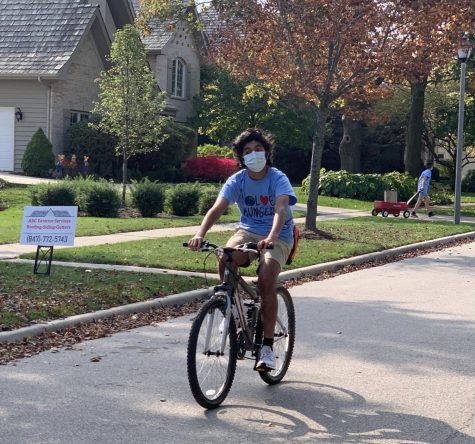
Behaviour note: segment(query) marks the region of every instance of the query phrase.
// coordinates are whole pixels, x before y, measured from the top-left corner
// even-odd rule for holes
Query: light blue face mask
[[[266,155],[265,151],[253,151],[243,157],[245,166],[251,171],[256,173],[262,171],[265,167],[267,162]]]

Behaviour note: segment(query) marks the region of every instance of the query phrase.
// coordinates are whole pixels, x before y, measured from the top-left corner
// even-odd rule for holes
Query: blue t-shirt
[[[425,169],[421,174],[418,183],[418,191],[422,191],[423,194],[427,194],[428,192],[429,187],[432,173],[430,169]],[[424,177],[428,178],[427,179],[423,188],[423,185]]]
[[[291,206],[296,204],[297,199],[290,183],[286,175],[274,167],[270,167],[265,177],[259,180],[255,180],[250,177],[246,169],[241,170],[229,177],[221,190],[219,195],[227,200],[231,204],[237,203],[241,213],[240,223],[240,227],[253,233],[266,236],[270,233],[273,223],[275,210],[274,208],[277,197],[284,195],[289,195],[289,205],[285,222],[280,234],[279,238],[293,245],[293,218]]]

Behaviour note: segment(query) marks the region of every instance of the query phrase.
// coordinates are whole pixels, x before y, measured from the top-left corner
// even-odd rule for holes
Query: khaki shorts
[[[290,244],[280,239],[279,239],[273,243],[274,248],[269,250],[264,250],[263,258],[270,258],[278,262],[282,268],[285,264],[290,254],[291,248]],[[238,229],[236,233],[228,240],[227,245],[228,246],[232,247],[249,242],[257,243],[267,237],[256,234],[243,229]],[[250,254],[251,261],[252,260],[256,259],[256,255]]]

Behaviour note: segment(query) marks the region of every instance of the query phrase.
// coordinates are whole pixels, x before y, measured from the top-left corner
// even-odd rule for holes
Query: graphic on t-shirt
[[[247,217],[254,218],[256,217],[261,218],[267,216],[272,216],[275,214],[274,205],[274,200],[272,196],[266,195],[261,195],[257,196],[253,195],[246,195],[244,200],[246,207],[244,208],[243,215]]]

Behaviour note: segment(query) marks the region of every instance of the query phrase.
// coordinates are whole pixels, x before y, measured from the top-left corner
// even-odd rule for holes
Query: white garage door
[[[14,171],[14,136],[15,126],[14,122],[15,108],[5,107],[0,107],[0,171]]]

